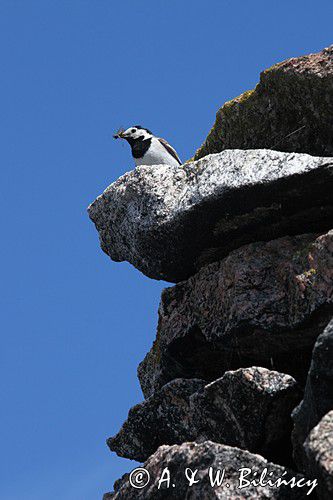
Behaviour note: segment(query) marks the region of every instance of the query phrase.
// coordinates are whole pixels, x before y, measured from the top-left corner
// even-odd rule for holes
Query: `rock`
[[[123,176],[111,185],[88,207],[89,215],[98,230],[102,249],[115,261],[128,261],[149,277],[174,282],[186,279],[208,263],[219,260],[234,249],[254,241],[267,241],[282,236],[330,230],[333,213],[333,158],[322,158],[265,150],[229,150],[177,168],[165,165],[155,166],[141,166]]]
[[[333,45],[319,53],[296,58],[289,59],[272,67],[261,73],[260,82],[254,90],[246,92],[240,96],[224,104],[217,113],[215,123],[203,145],[196,153],[195,159],[227,149],[235,149],[266,148],[289,152],[302,152],[322,156],[333,156]]]
[[[167,384],[145,401],[130,410],[128,418],[117,435],[108,439],[108,446],[120,456],[144,462],[161,444],[180,444],[185,441],[202,441],[211,440],[216,442],[239,447],[256,453],[260,453],[270,460],[274,460],[285,465],[291,456],[290,436],[292,425],[290,413],[300,399],[300,394],[295,381],[292,377],[262,368],[254,367],[225,373],[223,377],[205,386],[203,381],[187,379],[177,379]]]
[[[293,403],[300,400],[301,394],[294,379],[290,376],[259,367],[250,367],[227,372],[219,379],[205,386],[203,390],[195,393],[190,397],[190,402],[196,434],[195,439],[201,441],[208,440],[241,448],[256,453],[264,455],[268,459],[286,465],[290,465],[292,453],[290,442],[290,438],[292,427],[291,412],[293,408]]]
[[[138,374],[143,392],[146,398],[173,378],[194,378],[213,380],[222,376],[225,371],[253,365],[266,367],[294,376],[297,380],[305,381],[315,340],[326,324],[333,311],[332,291],[333,263],[333,230],[321,236],[307,235],[282,238],[265,243],[261,242],[248,245],[234,251],[222,261],[208,265],[187,281],[164,290],[161,299],[157,337],[152,348],[138,368]]]
[[[321,500],[332,500],[333,496],[333,411],[331,411],[324,416],[316,427],[310,433],[305,443],[305,449],[308,461],[306,469],[309,474],[318,479],[318,498]]]
[[[318,338],[314,348],[312,360],[308,376],[303,400],[299,406],[293,412],[294,427],[293,434],[294,456],[295,461],[301,470],[305,470],[307,461],[304,450],[303,444],[309,433],[326,413],[333,409],[333,318],[324,331]]]
[[[162,446],[144,463],[144,467],[149,473],[150,481],[144,488],[137,489],[130,485],[128,474],[115,485],[115,492],[108,495],[107,499],[120,500],[145,499],[150,500],[171,499],[205,500],[218,499],[222,500],[239,499],[304,499],[308,491],[312,490],[314,486],[311,481],[283,467],[267,462],[263,457],[235,448],[207,441],[201,444],[193,443],[185,443],[181,445]],[[266,482],[270,478],[273,483],[283,476],[285,480],[295,483],[299,480],[298,487],[291,488],[291,483],[277,487],[270,487],[266,484],[255,486],[251,484],[246,484],[245,481],[257,479],[264,473],[265,468],[270,476],[266,476]],[[185,474],[186,469],[189,478],[197,470],[194,477],[197,483],[190,486]],[[223,468],[225,472],[224,480],[218,485],[216,479],[219,470],[222,479]],[[168,475],[167,468],[170,475],[170,482],[167,481]],[[160,478],[164,479],[158,488]],[[210,475],[213,481],[214,487],[210,482]],[[134,481],[134,473],[131,480]],[[264,478],[261,483],[265,483]],[[251,473],[247,469],[251,469]]]
[[[195,433],[189,399],[190,395],[204,387],[205,381],[193,379],[189,380],[181,379],[176,379],[163,387],[150,398],[132,408],[129,412],[128,418],[117,435],[107,440],[108,447],[120,456],[140,461],[146,460],[162,444],[177,444],[194,439]]]

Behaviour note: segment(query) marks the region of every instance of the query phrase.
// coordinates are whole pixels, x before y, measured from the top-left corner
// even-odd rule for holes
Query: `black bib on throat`
[[[151,144],[151,138],[149,138],[145,140],[143,140],[143,138],[134,139],[128,138],[127,140],[131,147],[132,151],[132,156],[135,158],[142,158],[148,150]]]

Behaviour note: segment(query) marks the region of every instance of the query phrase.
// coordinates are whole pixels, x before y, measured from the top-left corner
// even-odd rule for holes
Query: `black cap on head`
[[[146,128],[141,126],[142,125],[135,125],[134,127],[138,129],[144,130],[148,132],[148,133],[153,135],[151,131],[150,130]]]

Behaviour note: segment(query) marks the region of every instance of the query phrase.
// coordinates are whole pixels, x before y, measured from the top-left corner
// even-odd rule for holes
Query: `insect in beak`
[[[122,127],[116,132],[117,133],[113,135],[113,138],[116,139],[120,138],[120,139],[124,138],[124,129]]]

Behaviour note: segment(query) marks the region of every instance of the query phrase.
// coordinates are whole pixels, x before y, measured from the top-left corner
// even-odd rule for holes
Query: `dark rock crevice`
[[[235,331],[231,331],[223,340],[207,341],[198,327],[191,328],[184,336],[172,342],[168,346],[165,353],[161,355],[160,361],[162,367],[162,383],[166,383],[175,378],[181,377],[186,378],[201,378],[205,380],[212,380],[222,375],[225,371],[253,365],[287,373],[296,378],[301,384],[305,383],[315,340],[333,313],[333,304],[322,307],[292,331],[282,330],[278,332],[250,329],[247,325],[241,326]],[[299,356],[302,360],[302,365],[290,363],[294,356]],[[261,346],[257,353],[253,353],[252,345]],[[273,338],[268,339],[273,332]]]
[[[245,187],[239,194],[235,204],[232,194],[223,196],[223,203],[209,203],[196,208],[199,213],[193,216],[201,221],[198,225],[205,228],[202,236],[202,240],[206,248],[198,248],[199,255],[195,264],[195,269],[199,270],[202,265],[219,260],[224,257],[231,251],[253,241],[269,241],[285,235],[291,236],[305,233],[318,232],[324,232],[331,229],[333,217],[333,175],[331,165],[323,166],[323,178],[319,179],[317,173],[308,172],[303,176],[294,175],[287,179],[281,179],[270,185],[264,185],[253,187]]]

